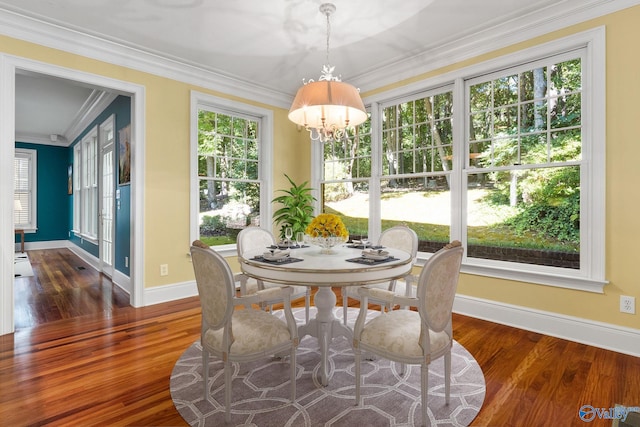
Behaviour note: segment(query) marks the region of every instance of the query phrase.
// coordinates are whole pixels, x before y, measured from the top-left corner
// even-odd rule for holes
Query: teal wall
[[[17,142],[14,147],[37,150],[36,180],[37,190],[37,210],[36,215],[37,231],[33,233],[25,233],[25,242],[33,242],[60,240],[68,240],[70,225],[69,220],[68,205],[66,204],[67,188],[68,148],[37,144]],[[16,242],[20,241],[16,237]]]
[[[116,189],[119,193],[119,197],[116,201],[115,224],[115,243],[114,268],[128,276],[130,272],[131,259],[130,210],[130,185],[121,185],[116,181]],[[118,149],[120,142],[120,130],[131,124],[131,98],[126,96],[118,96],[94,121],[85,128],[69,147],[67,161],[73,164],[73,147],[88,133],[96,126],[98,126],[113,114],[115,115],[116,141],[115,179],[118,180]],[[98,258],[99,254],[98,245],[83,239],[73,233],[70,233],[72,242]],[[73,196],[69,196],[67,205],[68,213],[69,233],[73,223]],[[128,266],[125,266],[125,257],[129,259]]]
[[[131,209],[130,184],[118,184],[115,189],[119,192],[119,196],[116,202],[116,210],[115,219],[116,223],[115,254],[114,267],[128,276],[130,275],[131,255]],[[116,147],[120,147],[120,130],[131,124],[131,101],[130,97],[120,96],[112,103],[116,117]],[[129,258],[129,263],[125,267],[125,257]],[[118,171],[116,171],[116,181],[119,177]],[[119,149],[116,149],[116,153],[119,153]]]

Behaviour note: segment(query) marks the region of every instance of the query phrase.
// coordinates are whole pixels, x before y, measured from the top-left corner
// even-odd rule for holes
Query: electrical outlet
[[[160,275],[162,276],[166,276],[169,274],[168,271],[168,264],[161,264],[160,267]]]
[[[620,312],[625,313],[631,314],[635,314],[635,297],[629,296],[625,296],[621,295],[620,298]]]

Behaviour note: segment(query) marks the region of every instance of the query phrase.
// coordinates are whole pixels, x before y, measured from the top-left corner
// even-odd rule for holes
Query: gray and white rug
[[[34,273],[30,261],[26,252],[16,252],[14,255],[14,278],[25,277],[29,277],[34,275]]]
[[[210,358],[210,399],[204,401],[200,342],[196,342],[187,349],[178,360],[171,375],[170,390],[174,404],[180,414],[190,425],[199,427],[224,425],[261,427],[266,426],[406,426],[421,425],[420,396],[420,366],[407,366],[404,377],[399,374],[399,365],[380,358],[363,363],[362,406],[355,406],[354,357],[350,342],[341,337],[333,341],[330,350],[330,373],[329,384],[326,388],[319,384],[319,353],[316,339],[308,336],[302,339],[297,351],[297,399],[293,404],[288,400],[290,392],[288,359],[270,359],[233,365],[232,420],[229,425],[224,423],[224,380],[222,363],[215,358]],[[485,383],[482,371],[472,355],[458,343],[454,342],[452,360],[451,397],[448,407],[444,402],[444,366],[442,357],[430,364],[428,405],[431,426],[466,426],[475,418],[483,403],[485,395]],[[294,309],[296,318],[300,325],[304,320],[304,309]],[[349,309],[349,324],[353,324],[357,315],[357,309]],[[335,316],[341,318],[342,308],[335,308]],[[316,311],[312,306],[312,317]]]

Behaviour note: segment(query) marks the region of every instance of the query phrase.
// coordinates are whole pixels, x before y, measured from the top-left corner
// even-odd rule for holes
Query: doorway
[[[143,215],[143,188],[142,184],[144,149],[144,87],[134,84],[74,70],[15,57],[0,55],[0,91],[3,95],[0,100],[0,201],[0,218],[0,239],[4,248],[13,250],[14,231],[13,226],[13,204],[10,200],[13,196],[13,161],[15,150],[15,77],[17,72],[32,72],[76,82],[80,85],[84,85],[127,96],[131,98],[131,141],[132,157],[131,180],[131,257],[129,283],[130,304],[135,307],[144,306],[143,282],[143,247],[142,243]],[[13,257],[3,255],[0,259],[0,336],[14,331],[13,310],[14,306],[13,283]]]

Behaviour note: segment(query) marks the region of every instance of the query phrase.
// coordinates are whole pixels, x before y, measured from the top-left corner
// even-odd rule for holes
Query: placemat
[[[290,257],[281,258],[276,260],[270,260],[266,259],[262,256],[256,256],[252,259],[254,260],[271,264],[285,264],[303,261],[303,259]]]
[[[374,265],[383,263],[391,261],[398,260],[399,259],[392,256],[382,260],[377,260],[369,258],[366,258],[361,256],[361,257],[354,258],[348,259],[345,261],[351,262],[369,265]]]

